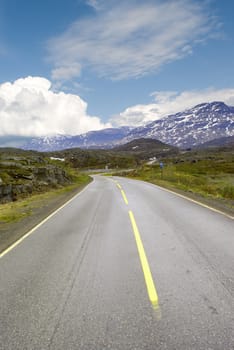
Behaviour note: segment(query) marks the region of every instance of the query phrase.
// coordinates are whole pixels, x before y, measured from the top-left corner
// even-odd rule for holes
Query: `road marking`
[[[121,193],[126,204],[127,206],[128,204],[128,200],[124,191],[122,190],[121,189]]]
[[[86,186],[83,190],[74,196],[60,207],[44,219],[38,224],[20,238],[6,249],[1,253],[0,254],[0,259],[4,257],[4,256],[16,247],[24,240],[33,233],[47,221],[56,214],[62,209],[85,191],[92,182]]]
[[[120,184],[119,184],[117,180],[111,180],[113,181],[117,184],[116,185],[120,190],[125,203],[126,203],[127,206],[128,204],[128,200],[126,195]]]
[[[147,289],[149,298],[154,308],[157,309],[159,308],[158,297],[157,293],[152,276],[148,261],[145,252],[143,245],[137,225],[133,214],[132,211],[129,211],[129,214],[134,234],[137,246],[140,259]]]

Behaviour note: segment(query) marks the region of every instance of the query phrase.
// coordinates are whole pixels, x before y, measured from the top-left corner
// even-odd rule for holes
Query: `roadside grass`
[[[84,174],[80,174],[73,171],[71,174],[73,178],[73,182],[72,184],[54,189],[51,189],[43,193],[38,194],[34,194],[28,197],[20,199],[14,202],[10,202],[5,204],[0,204],[0,223],[13,223],[18,221],[33,214],[34,210],[41,207],[45,206],[49,202],[57,197],[73,191],[84,186],[89,183],[91,179],[88,175]]]
[[[161,170],[158,164],[154,165],[144,165],[128,173],[122,175],[146,181],[147,181],[172,190],[181,190],[193,194],[197,194],[204,198],[225,202],[229,208],[234,209],[234,164],[233,159],[220,158],[222,159],[210,159],[192,160],[184,159],[177,163],[173,160],[169,160],[165,161],[164,168]]]

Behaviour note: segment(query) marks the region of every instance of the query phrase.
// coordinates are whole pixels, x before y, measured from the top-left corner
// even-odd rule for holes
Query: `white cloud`
[[[49,60],[56,67],[52,73],[53,77],[58,79],[61,71],[65,67],[78,63],[82,67],[89,67],[100,76],[115,79],[123,79],[131,77],[139,77],[156,71],[164,65],[172,61],[180,59],[192,53],[193,47],[206,39],[214,28],[214,19],[206,12],[205,2],[200,2],[193,0],[148,0],[142,1],[132,0],[126,1],[122,0],[116,1],[108,0],[88,0],[87,3],[95,9],[93,16],[89,16],[72,24],[68,30],[60,36],[52,39],[48,42]],[[78,76],[81,71],[75,72],[68,71],[67,79]],[[65,72],[62,77],[65,78]]]
[[[101,0],[88,0],[86,1],[87,5],[89,5],[91,8],[92,6],[95,10],[99,10],[101,8],[101,4],[105,1]]]
[[[157,91],[151,94],[155,98],[155,102],[150,104],[144,105],[139,105],[133,106],[128,108],[117,116],[114,116],[111,121],[114,125],[119,126],[127,125],[131,126],[138,126],[143,125],[151,121],[155,120],[160,119],[174,113],[180,112],[186,109],[191,108],[198,104],[208,102],[218,101],[222,101],[228,105],[234,106],[234,89],[218,89],[210,88],[205,90],[195,91],[186,91],[179,93],[171,91]]]
[[[59,134],[69,134],[73,135],[83,133],[92,130],[98,130],[111,125],[109,124],[103,124],[98,117],[87,115],[87,103],[78,96],[61,92],[56,93],[51,90],[51,82],[45,78],[39,77],[26,77],[28,78],[19,79],[12,83],[8,82],[0,85],[0,136],[10,135],[27,136],[37,136]]]
[[[55,68],[52,71],[52,79],[55,80],[61,81],[62,80],[67,80],[71,79],[75,76],[79,76],[81,72],[81,65],[78,63],[74,63],[69,65],[69,64]]]

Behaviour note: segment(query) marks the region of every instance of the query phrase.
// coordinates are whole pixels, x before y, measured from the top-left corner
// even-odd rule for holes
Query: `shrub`
[[[222,190],[222,195],[224,198],[233,199],[234,199],[234,186],[232,185],[225,185],[223,189]]]

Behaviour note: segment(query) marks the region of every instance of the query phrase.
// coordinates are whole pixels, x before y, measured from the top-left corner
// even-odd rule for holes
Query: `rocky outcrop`
[[[0,203],[5,203],[13,200],[13,192],[12,194],[13,189],[11,184],[9,185],[5,185],[1,184],[0,187]]]
[[[54,164],[50,164],[48,160],[38,157],[24,158],[26,157],[5,157],[0,158],[0,203],[5,203],[10,201],[14,201],[21,197],[24,197],[36,192],[41,192],[46,190],[49,188],[55,188],[70,183],[71,179],[65,170]]]

